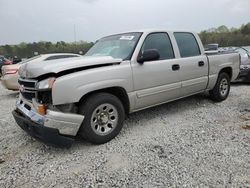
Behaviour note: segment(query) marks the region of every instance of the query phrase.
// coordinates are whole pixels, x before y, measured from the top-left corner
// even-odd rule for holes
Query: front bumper
[[[250,69],[241,69],[238,77],[236,80],[237,81],[243,81],[250,82]]]
[[[21,114],[18,110],[14,110],[12,113],[15,119],[15,120],[20,127],[30,135],[36,139],[48,145],[63,147],[69,148],[72,144],[74,141],[74,139],[60,135],[58,130],[57,129],[49,128],[45,127],[34,122],[29,119]]]
[[[13,112],[13,115],[18,125],[32,136],[37,139],[42,141],[47,144],[58,146],[66,147],[70,147],[74,140],[73,137],[76,136],[79,129],[83,121],[84,116],[75,114],[65,113],[57,111],[50,110],[46,110],[46,114],[43,116],[36,112],[38,103],[34,100],[31,102],[24,99],[20,93],[20,97],[16,103],[16,108]]]

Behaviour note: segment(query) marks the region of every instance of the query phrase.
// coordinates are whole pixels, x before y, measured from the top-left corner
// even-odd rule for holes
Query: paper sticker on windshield
[[[134,36],[121,36],[120,40],[133,40],[134,38]]]

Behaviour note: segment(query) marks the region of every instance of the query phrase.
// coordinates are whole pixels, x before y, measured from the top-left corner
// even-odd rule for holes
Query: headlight
[[[38,82],[36,87],[38,90],[51,89],[52,88],[54,83],[56,79],[57,78],[52,77],[47,79],[46,79],[39,82]]]
[[[250,65],[240,65],[240,69],[250,69]]]

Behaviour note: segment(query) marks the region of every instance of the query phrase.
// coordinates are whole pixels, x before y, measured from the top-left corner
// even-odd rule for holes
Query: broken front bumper
[[[71,138],[60,135],[59,131],[57,129],[49,128],[43,126],[32,121],[21,114],[16,110],[15,109],[12,113],[15,119],[15,120],[20,127],[30,135],[40,141],[44,142],[45,144],[62,147],[66,147],[69,148],[72,144],[74,140],[75,139]]]
[[[20,97],[16,104],[16,108],[13,112],[13,115],[18,125],[32,136],[42,141],[47,144],[58,146],[66,147],[70,147],[74,140],[73,136],[76,136],[84,118],[85,117],[81,115],[65,113],[57,111],[50,110],[46,110],[46,114],[43,116],[39,114],[36,110],[37,103],[34,99],[32,103]]]

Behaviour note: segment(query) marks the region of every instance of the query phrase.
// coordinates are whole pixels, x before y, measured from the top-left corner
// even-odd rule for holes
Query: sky
[[[76,40],[91,41],[95,41],[101,37],[112,34],[139,29],[162,28],[169,30],[185,30],[197,32],[222,25],[230,27],[239,27],[243,24],[250,22],[250,0],[0,0],[0,45],[11,44],[16,44],[24,42],[53,41],[51,42],[61,41],[72,42]]]

